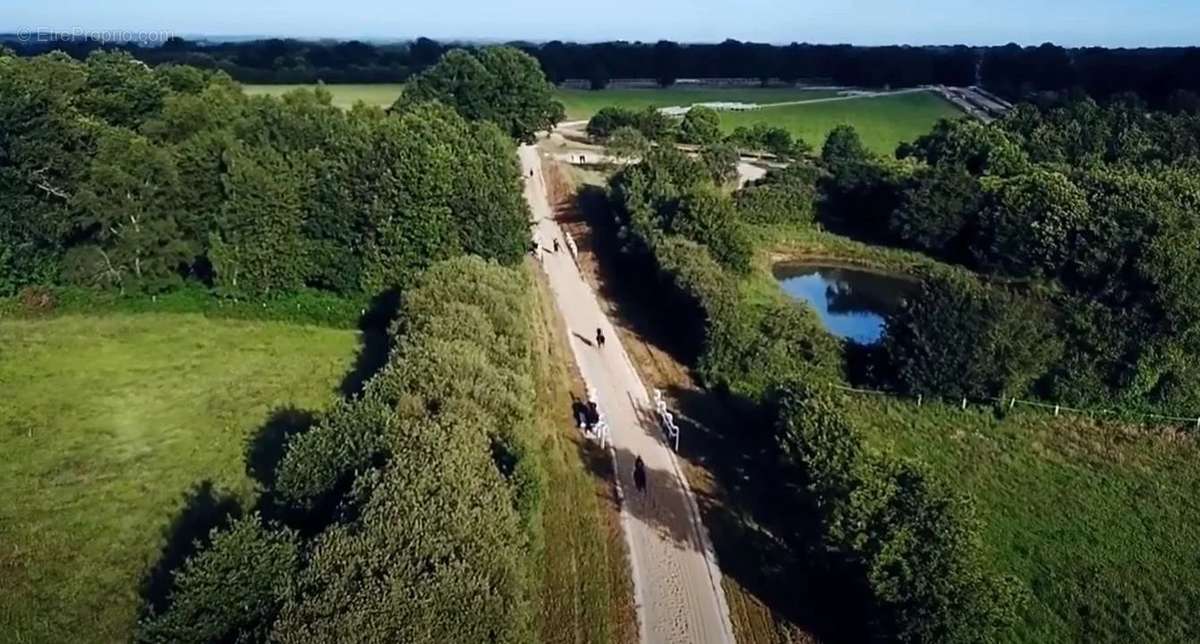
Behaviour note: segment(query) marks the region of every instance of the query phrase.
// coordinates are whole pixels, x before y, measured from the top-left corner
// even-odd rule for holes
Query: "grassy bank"
[[[571,394],[580,395],[584,388],[580,376],[569,366],[574,364],[563,327],[545,282],[539,280],[536,294],[539,300],[536,336],[538,345],[536,371],[538,426],[543,442],[543,460],[548,476],[546,505],[543,517],[546,548],[540,599],[542,604],[539,627],[542,643],[629,643],[637,641],[637,627],[632,595],[632,582],[612,484],[609,456],[582,438],[571,417]]]
[[[1194,438],[1164,434],[1161,429],[1142,430],[1034,411],[1012,413],[1001,419],[991,410],[927,404],[920,408],[908,402],[856,395],[847,407],[877,445],[929,465],[940,476],[976,499],[986,545],[1000,568],[1023,579],[1033,597],[1013,640],[1046,642],[1091,641],[1195,641],[1200,635],[1200,569],[1195,558],[1200,538],[1200,450]]]
[[[355,358],[356,333],[270,322],[215,320],[196,315],[139,314],[0,321],[0,452],[0,494],[8,501],[0,505],[0,630],[10,642],[108,642],[128,640],[141,602],[139,588],[167,545],[172,521],[187,507],[201,510],[227,496],[246,507],[257,497],[258,484],[247,474],[246,451],[251,440],[278,409],[318,409],[332,397]]]
[[[853,125],[866,146],[874,152],[890,156],[900,142],[912,140],[928,132],[939,119],[965,116],[957,107],[932,92],[919,92],[889,96],[767,108],[743,112],[725,112],[721,114],[721,128],[728,133],[736,127],[764,123],[785,128],[817,149],[823,144],[826,136],[834,127],[843,124]]]

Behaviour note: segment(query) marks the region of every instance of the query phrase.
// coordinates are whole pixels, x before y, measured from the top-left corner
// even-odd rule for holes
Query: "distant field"
[[[781,126],[819,148],[828,132],[835,126],[845,123],[854,125],[867,146],[878,153],[890,155],[900,142],[911,140],[927,132],[938,119],[964,116],[959,109],[932,92],[921,92],[900,95],[768,108],[744,112],[721,112],[722,129],[729,131],[739,125],[766,123]],[[662,107],[715,101],[765,103],[818,99],[838,96],[837,91],[794,88],[749,88],[727,89],[699,88],[672,88],[666,89],[555,90],[555,97],[563,102],[570,120],[585,120],[603,107],[613,105],[636,109],[648,106]],[[389,107],[399,95],[402,84],[367,84],[363,85],[327,85],[336,106],[348,108],[360,100],[368,104]],[[278,96],[285,92],[312,85],[246,85],[247,93]]]
[[[819,149],[829,131],[841,124],[853,125],[866,145],[877,153],[891,155],[900,142],[909,141],[928,132],[939,119],[966,116],[958,108],[931,91],[888,96],[768,108],[743,112],[721,112],[721,128],[730,132],[739,125],[749,126],[759,122],[784,127]]]
[[[207,481],[216,496],[228,495],[248,506],[257,498],[257,483],[247,475],[245,447],[274,411],[287,406],[316,411],[331,399],[354,360],[357,347],[355,332],[273,323],[215,320],[193,315],[142,314],[0,321],[0,575],[0,640],[11,642],[128,642],[141,604],[138,585],[160,557],[168,528],[184,508],[185,496]]]
[[[1200,450],[1194,438],[1169,438],[1155,432],[1142,433],[1097,425],[1091,421],[1026,411],[999,421],[991,410],[961,410],[953,406],[924,405],[919,412],[912,404],[865,397],[852,397],[850,408],[875,442],[927,464],[958,489],[975,497],[987,547],[1003,571],[1019,576],[1033,592],[1033,599],[1014,640],[1034,642],[1198,641],[1200,633]]]
[[[357,101],[362,101],[368,104],[383,107],[390,107],[399,96],[403,84],[397,83],[389,84],[359,84],[327,85],[323,86],[333,95],[333,105],[344,108],[352,107]],[[277,96],[296,89],[316,87],[314,85],[244,85],[246,93]]]
[[[703,102],[727,102],[770,103],[830,97],[839,95],[837,91],[793,88],[707,88],[674,87],[666,89],[607,89],[603,90],[555,89],[556,98],[565,105],[568,120],[581,120],[589,118],[602,107],[617,106],[633,109],[640,109],[650,106],[658,107],[685,106]]]

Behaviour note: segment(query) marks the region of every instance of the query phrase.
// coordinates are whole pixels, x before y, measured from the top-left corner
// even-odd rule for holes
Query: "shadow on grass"
[[[319,419],[313,412],[292,407],[283,407],[273,411],[264,424],[247,439],[243,452],[246,474],[259,484],[261,492],[253,509],[265,522],[293,527],[303,535],[316,534],[332,523],[337,515],[337,503],[331,499],[303,509],[285,501],[275,489],[279,467],[287,451],[288,442],[311,429]],[[164,611],[174,585],[174,575],[192,555],[209,545],[211,531],[225,527],[245,513],[236,500],[215,489],[212,481],[202,481],[186,494],[182,510],[164,531],[166,543],[154,566],[147,574],[140,587],[143,616]],[[352,369],[342,380],[339,390],[346,398],[359,395],[368,381],[386,364],[391,347],[391,337],[387,329],[397,313],[400,299],[398,291],[393,290],[377,295],[360,319],[360,351]]]
[[[397,316],[400,304],[400,292],[396,289],[390,289],[374,297],[359,321],[360,340],[360,349],[353,368],[343,379],[339,389],[341,395],[349,398],[360,395],[368,381],[386,365],[392,346],[392,339],[388,327]]]
[[[247,441],[245,452],[246,473],[261,484],[262,488],[268,492],[274,489],[278,467],[286,452],[288,440],[313,428],[316,421],[316,414],[290,406],[273,411],[266,423]]]
[[[204,481],[197,484],[184,495],[183,507],[172,523],[163,530],[166,542],[155,565],[147,574],[140,585],[139,592],[142,599],[143,615],[161,611],[166,607],[169,594],[173,587],[174,574],[189,557],[209,544],[212,530],[225,527],[242,515],[242,509],[236,500],[215,489],[212,481]]]

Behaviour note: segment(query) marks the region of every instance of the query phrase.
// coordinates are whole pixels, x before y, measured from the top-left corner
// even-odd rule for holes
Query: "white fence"
[[[1185,425],[1200,430],[1200,417],[1187,417],[1164,415],[1145,412],[1121,412],[1114,410],[1076,408],[1067,406],[1020,399],[1014,397],[1004,398],[995,398],[991,397],[972,399],[966,398],[952,399],[930,397],[930,400],[952,403],[964,410],[970,405],[979,406],[1003,406],[1010,410],[1019,405],[1052,411],[1055,418],[1065,413],[1093,417],[1137,418],[1148,424],[1164,424]],[[862,389],[838,385],[830,385],[835,389],[858,394],[883,396],[903,400],[914,401],[919,408],[927,401],[926,396],[918,395],[914,396],[885,391]]]

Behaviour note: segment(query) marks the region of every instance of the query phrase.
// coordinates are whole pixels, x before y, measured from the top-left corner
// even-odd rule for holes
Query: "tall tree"
[[[423,72],[408,83],[396,107],[419,101],[438,100],[457,109],[464,117],[474,120],[492,120],[515,139],[532,143],[535,132],[552,126],[563,112],[553,99],[551,88],[535,59],[521,51],[510,47],[487,47],[474,54],[462,49],[448,51],[437,64]]]
[[[226,152],[225,163],[228,169],[222,180],[225,195],[216,223],[216,231],[210,237],[210,256],[217,286],[230,291],[263,295],[294,290],[304,285],[308,268],[301,232],[301,178],[297,167],[283,155],[271,148],[239,144]]]
[[[67,278],[87,285],[106,284],[127,288],[159,289],[180,281],[183,269],[196,252],[177,226],[175,208],[178,204],[179,180],[171,154],[144,138],[122,130],[110,129],[101,138],[87,178],[75,196],[74,205],[79,212],[75,225],[92,243],[77,247],[67,260]]]

